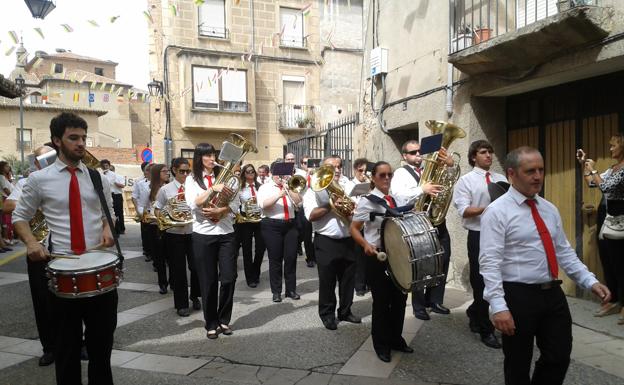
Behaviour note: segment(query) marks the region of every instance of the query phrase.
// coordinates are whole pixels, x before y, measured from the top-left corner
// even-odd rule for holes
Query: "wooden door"
[[[608,168],[614,161],[610,158],[609,146],[609,142],[612,135],[618,132],[618,113],[613,113],[604,115],[589,117],[582,120],[582,143],[581,147],[585,150],[587,157],[596,161],[596,169],[602,172]],[[599,280],[603,281],[603,272],[598,253],[597,240],[597,233],[599,230],[596,225],[597,215],[597,209],[601,199],[602,194],[598,188],[589,188],[585,182],[582,186],[582,207],[580,215],[582,222],[582,232],[583,250],[582,257],[583,261],[592,272],[596,273]]]
[[[539,126],[530,126],[532,127],[521,128],[508,131],[507,148],[509,152],[519,147],[524,146],[530,146],[535,148],[539,148]]]

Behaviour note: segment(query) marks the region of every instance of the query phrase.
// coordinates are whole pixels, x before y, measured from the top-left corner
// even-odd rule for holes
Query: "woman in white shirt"
[[[237,224],[237,230],[239,238],[242,244],[244,270],[246,281],[248,286],[254,288],[258,286],[261,266],[263,259],[264,253],[266,249],[262,235],[259,222],[243,221]],[[254,208],[254,204],[247,203],[255,199],[255,208],[259,210],[257,195],[259,189],[261,185],[256,180],[257,175],[254,167],[251,163],[242,167],[242,177],[243,181],[240,192],[240,209],[242,218],[248,218],[250,213],[247,213],[246,210]],[[252,245],[252,239],[255,244],[255,254],[253,254]],[[262,212],[256,212],[255,215],[260,215]]]
[[[3,203],[13,190],[14,187],[12,183],[12,174],[10,165],[5,161],[0,161],[0,195]],[[0,244],[0,250],[4,250],[8,251],[12,249],[6,247],[5,239],[9,245],[12,244],[12,239],[13,227],[11,221],[11,214],[0,214],[0,224],[2,227],[2,240]]]
[[[376,259],[377,252],[381,250],[381,227],[386,209],[383,205],[375,203],[364,196],[357,203],[350,229],[353,239],[363,248],[367,258],[367,280],[370,286],[373,300],[372,313],[372,327],[371,334],[375,351],[380,360],[387,362],[391,362],[391,349],[408,353],[413,352],[401,335],[403,327],[407,295],[401,292],[386,273],[387,267],[386,262],[381,262]],[[372,171],[372,185],[373,189],[370,194],[386,200],[390,208],[397,207],[393,196],[389,195],[390,183],[393,174],[391,166],[387,162],[381,161],[376,163]]]
[[[236,263],[237,257],[236,240],[233,227],[234,219],[234,213],[238,210],[239,198],[229,187],[222,183],[215,184],[220,169],[216,167],[216,150],[211,144],[201,143],[196,146],[193,159],[193,176],[187,178],[185,184],[185,199],[191,210],[194,219],[192,238],[194,260],[200,286],[205,324],[208,339],[217,339],[219,331],[225,335],[231,335],[232,331],[229,326],[232,312],[234,291],[237,272]],[[229,200],[229,205],[222,207],[204,207],[214,193],[224,194]]]
[[[168,283],[164,251],[164,247],[162,241],[162,235],[158,228],[157,222],[146,222],[146,235],[153,252],[153,264],[156,269],[158,277],[158,283],[160,290],[160,294],[166,294]],[[156,200],[157,195],[162,186],[168,183],[169,179],[169,168],[163,164],[154,164],[150,170],[150,187],[149,200],[145,209],[148,213],[147,215],[152,216],[155,214],[153,205]]]

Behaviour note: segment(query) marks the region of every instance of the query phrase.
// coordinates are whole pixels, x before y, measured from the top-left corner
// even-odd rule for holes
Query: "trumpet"
[[[296,211],[299,209],[299,208],[292,196],[291,191],[297,194],[299,194],[305,189],[307,182],[305,178],[300,175],[295,175],[288,179],[287,183],[284,183],[284,179],[282,179],[282,185],[284,188],[288,197]]]

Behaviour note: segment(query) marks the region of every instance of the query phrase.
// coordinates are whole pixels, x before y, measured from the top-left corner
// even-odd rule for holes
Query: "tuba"
[[[440,225],[444,220],[453,196],[453,187],[460,176],[460,169],[459,165],[460,155],[455,152],[449,154],[455,157],[455,163],[453,167],[439,164],[438,159],[438,150],[435,153],[429,154],[423,159],[425,166],[420,179],[419,186],[429,183],[437,184],[443,186],[443,190],[436,196],[432,197],[427,194],[422,194],[416,201],[414,207],[414,211],[423,211],[428,213],[428,217],[433,225]],[[442,147],[448,149],[452,142],[459,138],[463,138],[467,135],[462,128],[451,123],[442,121],[429,120],[424,123],[431,131],[432,135],[443,133]]]
[[[257,197],[252,197],[243,204],[244,208],[244,213],[236,213],[236,223],[256,223],[260,222],[262,213],[257,203]]]
[[[233,172],[234,167],[244,158],[247,153],[252,152],[257,153],[258,151],[255,145],[239,134],[230,133],[230,141],[224,141],[222,146],[223,150],[229,145],[239,152],[234,157],[225,159],[223,165],[216,163],[215,166],[222,168],[218,176],[214,182],[215,185],[220,184],[224,184],[234,191],[231,197],[227,197],[223,194],[213,191],[208,197],[203,206],[204,208],[217,207],[225,207],[240,189],[241,184],[240,180]]]
[[[166,205],[161,209],[156,217],[158,227],[161,232],[173,227],[184,227],[193,223],[192,213],[186,202],[177,198],[179,197],[175,196],[168,199]]]
[[[327,190],[329,197],[330,208],[343,220],[348,221],[348,218],[352,215],[355,208],[355,203],[346,195],[344,191],[334,179],[335,172],[333,167],[330,165],[322,165],[314,172],[315,178],[314,182],[311,186],[312,190],[316,192]],[[340,204],[336,203],[338,199],[342,200]]]

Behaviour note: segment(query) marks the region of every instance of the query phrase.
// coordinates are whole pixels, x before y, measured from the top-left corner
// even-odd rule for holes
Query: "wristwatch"
[[[598,174],[598,171],[597,170],[593,170],[590,172],[590,176],[591,174],[592,176]]]
[[[591,176],[591,172],[587,172],[585,173],[584,174],[585,178],[587,176]]]

